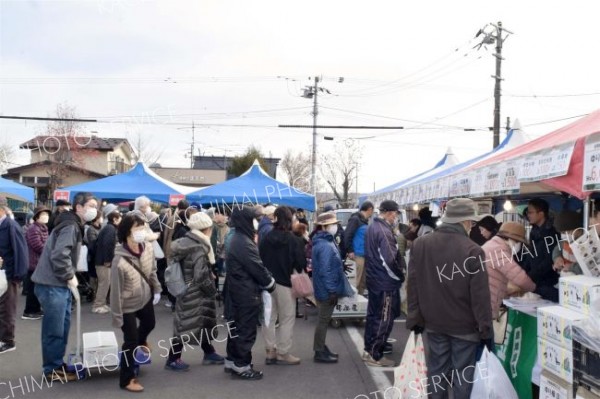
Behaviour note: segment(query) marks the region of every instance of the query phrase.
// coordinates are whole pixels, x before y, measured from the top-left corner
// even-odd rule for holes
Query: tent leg
[[[585,231],[587,231],[589,227],[590,207],[590,198],[588,195],[583,201],[583,227]]]

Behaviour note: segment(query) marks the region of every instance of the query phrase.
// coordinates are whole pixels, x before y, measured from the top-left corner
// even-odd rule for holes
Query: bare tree
[[[133,137],[130,141],[133,142],[133,146],[135,153],[135,162],[143,162],[148,166],[158,163],[164,153],[165,148],[158,143],[157,142],[153,142],[142,136],[142,133],[138,131]]]
[[[291,150],[287,150],[282,159],[280,165],[287,176],[289,185],[304,192],[309,192],[310,188],[310,179],[311,167],[310,156],[301,152],[295,153]]]
[[[85,171],[86,160],[98,152],[88,147],[91,138],[85,131],[84,125],[80,122],[71,121],[78,118],[75,107],[64,104],[58,104],[55,113],[54,117],[65,120],[49,122],[46,129],[45,137],[41,140],[38,138],[36,145],[37,149],[48,160],[53,161],[46,170],[50,178],[50,188],[51,192],[63,184],[64,180],[70,175],[72,167],[79,167]]]
[[[16,155],[15,148],[14,146],[7,142],[3,142],[5,143],[0,144],[0,174],[4,174],[7,170],[13,166]]]
[[[334,195],[341,207],[348,208],[352,206],[354,201],[350,198],[350,194],[352,187],[356,182],[356,170],[362,158],[363,152],[357,140],[348,139],[343,142],[339,142],[335,144],[333,153],[326,155],[321,158],[321,173],[328,185],[332,190]]]

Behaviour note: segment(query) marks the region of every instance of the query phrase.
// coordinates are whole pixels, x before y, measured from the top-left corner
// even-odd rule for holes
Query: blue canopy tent
[[[185,197],[190,201],[197,201],[204,205],[208,205],[217,207],[234,205],[271,203],[285,205],[312,211],[316,209],[315,197],[300,191],[276,180],[270,177],[260,166],[256,160],[252,167],[242,175],[236,178],[190,193]]]
[[[0,176],[0,195],[27,202],[31,203],[34,202],[34,189],[20,184],[8,179],[2,178]]]
[[[125,173],[119,174],[69,187],[61,188],[62,191],[69,191],[69,197],[72,201],[77,192],[90,192],[102,199],[107,200],[132,200],[139,196],[146,195],[150,200],[158,202],[168,203],[170,195],[175,194],[187,194],[196,188],[175,184],[159,176],[150,169],[143,162],[138,162],[132,169]]]

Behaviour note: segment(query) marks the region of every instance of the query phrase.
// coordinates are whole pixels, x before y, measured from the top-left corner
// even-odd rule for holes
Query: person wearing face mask
[[[399,212],[399,206],[395,201],[385,200],[380,205],[380,213],[368,227],[365,236],[365,255],[366,287],[368,291],[368,300],[367,317],[365,329],[363,361],[369,366],[382,367],[394,367],[396,362],[384,356],[384,351],[389,352],[387,341],[394,325],[394,320],[400,316],[400,296],[399,291],[404,278],[405,261],[399,252],[393,229],[396,225]]]
[[[520,256],[522,245],[526,243],[526,235],[525,228],[522,224],[515,222],[506,222],[501,225],[499,230],[494,237],[493,237],[481,247],[485,252],[485,261],[480,262],[486,269],[488,274],[490,293],[492,316],[493,319],[497,319],[502,302],[507,296],[510,284],[514,285],[520,290],[526,292],[533,292],[536,287],[535,283],[531,280],[527,274],[515,261],[514,256]],[[494,349],[494,338],[492,337],[484,343],[489,348]],[[479,348],[483,352],[483,345]]]
[[[314,292],[319,312],[318,321],[315,331],[313,344],[314,356],[314,361],[320,363],[337,363],[339,355],[329,350],[326,343],[327,328],[339,298],[348,295],[346,287],[346,277],[343,269],[342,260],[334,238],[337,231],[337,225],[338,221],[334,212],[324,212],[317,217],[316,230],[312,239],[312,272]]]
[[[29,252],[29,267],[27,279],[28,285],[26,304],[22,318],[24,320],[39,320],[43,315],[40,304],[34,292],[35,283],[31,282],[31,277],[36,268],[46,242],[48,238],[48,231],[47,224],[49,220],[50,210],[43,206],[35,208],[33,218],[34,222],[25,235]]]
[[[142,392],[144,388],[136,378],[134,370],[135,363],[134,352],[141,350],[149,355],[150,347],[147,342],[148,337],[155,326],[155,319],[154,306],[159,302],[162,288],[157,276],[157,269],[152,246],[146,242],[146,218],[136,210],[125,215],[118,226],[117,233],[119,244],[115,249],[115,253],[111,266],[111,277],[110,306],[112,314],[113,326],[122,330],[123,334],[123,341],[120,365],[120,380],[119,384],[122,389],[132,392]]]
[[[77,290],[78,282],[75,273],[83,238],[83,227],[85,222],[89,222],[95,219],[97,215],[98,202],[91,193],[79,192],[74,197],[74,208],[59,214],[55,220],[55,225],[47,240],[32,278],[35,285],[34,291],[44,310],[41,335],[42,344],[43,371],[49,380],[56,381],[72,381],[77,379],[77,374],[66,371],[63,359],[65,354],[70,327],[72,295],[78,294]]]
[[[96,272],[97,280],[97,286],[95,298],[92,308],[92,312],[102,314],[107,313],[111,310],[106,304],[107,296],[109,291],[111,278],[111,265],[114,255],[117,242],[117,229],[122,217],[116,205],[112,204],[107,204],[103,209],[104,216],[107,220],[107,224],[103,227],[100,230],[94,244],[93,257],[94,268]]]
[[[477,213],[477,204],[468,198],[457,198],[447,202],[441,225],[433,232],[414,241],[412,248],[408,270],[408,311],[406,327],[416,333],[426,332],[424,341],[428,381],[431,385],[436,378],[455,372],[463,377],[461,384],[451,384],[442,378],[441,384],[436,384],[435,392],[431,393],[430,398],[445,398],[451,389],[454,397],[462,399],[469,398],[473,387],[475,362],[477,349],[482,341],[492,337],[492,324],[490,291],[488,274],[486,268],[482,268],[481,259],[485,260],[485,251],[469,238],[470,231],[481,218]]]
[[[565,210],[559,213],[555,220],[554,225],[557,231],[560,232],[560,239],[558,244],[554,249],[552,255],[554,271],[560,272],[569,272],[578,275],[584,274],[571,248],[571,243],[581,237],[584,233],[583,226],[583,217],[579,212]]]

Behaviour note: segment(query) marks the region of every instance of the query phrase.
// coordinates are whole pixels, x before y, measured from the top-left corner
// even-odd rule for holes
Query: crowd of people
[[[364,340],[363,363],[373,367],[392,367],[397,364],[386,355],[394,350],[388,341],[396,319],[401,316],[400,287],[407,285],[407,328],[424,336],[429,377],[447,375],[454,370],[473,374],[475,361],[485,346],[494,351],[492,320],[498,317],[503,298],[521,292],[534,292],[557,303],[559,273],[581,273],[569,245],[580,233],[584,217],[578,212],[564,211],[551,219],[547,201],[532,199],[523,215],[532,226],[528,241],[524,223],[512,222],[498,223],[493,216],[481,217],[471,199],[450,199],[439,222],[426,207],[407,226],[399,223],[400,208],[394,200],[380,202],[376,216],[374,204],[366,200],[350,218],[345,230],[329,208],[318,214],[311,230],[302,209],[272,205],[235,207],[228,212],[213,208],[205,210],[182,199],[174,210],[164,207],[155,213],[149,198],[138,197],[123,214],[116,204],[101,204],[91,193],[77,193],[72,203],[58,201],[54,212],[42,205],[33,211],[32,222],[23,229],[13,220],[5,199],[0,199],[0,254],[8,282],[8,290],[0,299],[0,354],[15,350],[15,324],[18,287],[22,281],[26,302],[23,320],[41,320],[42,369],[47,378],[71,381],[78,378],[64,363],[73,299],[78,297],[83,285],[89,285],[94,295],[92,313],[111,313],[114,327],[121,329],[123,336],[119,387],[138,393],[144,389],[136,376],[136,347],[150,355],[148,338],[156,324],[154,308],[165,294],[167,304],[173,311],[173,336],[164,368],[178,373],[191,368],[182,358],[183,337],[195,334],[204,353],[203,365],[222,365],[235,379],[260,380],[264,373],[254,368],[252,353],[259,329],[264,340],[266,365],[299,365],[303,359],[293,354],[295,318],[301,317],[291,278],[298,272],[311,276],[318,316],[313,339],[314,362],[337,363],[340,356],[326,345],[328,325],[340,298],[363,294],[368,300]],[[217,300],[223,300],[223,315],[237,335],[228,337],[225,355],[217,353],[208,334],[200,334],[217,326]],[[168,266],[179,265],[187,289],[176,298],[168,292],[164,276]],[[453,389],[455,398],[468,398],[470,385],[446,387],[437,398]],[[356,265],[356,288],[352,288],[345,273],[348,259]],[[268,321],[262,315],[265,294],[270,297],[271,311]],[[81,261],[87,263],[87,274],[77,274]],[[218,277],[225,279],[221,290]]]

